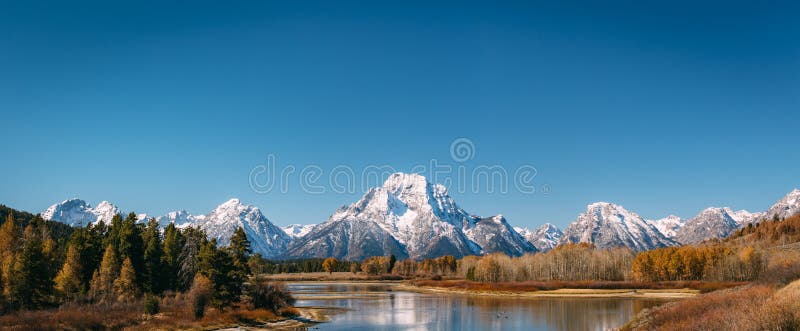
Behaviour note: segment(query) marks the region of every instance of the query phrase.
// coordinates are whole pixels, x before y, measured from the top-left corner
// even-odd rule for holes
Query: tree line
[[[57,306],[66,302],[95,303],[133,302],[143,297],[152,298],[168,292],[188,292],[193,295],[196,314],[201,316],[206,306],[227,307],[247,299],[250,303],[265,299],[253,298],[252,293],[261,293],[276,286],[253,281],[248,288],[245,283],[251,274],[252,254],[249,242],[241,226],[234,232],[227,247],[218,247],[216,239],[208,239],[204,231],[191,227],[179,229],[170,223],[162,232],[154,218],[143,224],[138,222],[134,212],[126,216],[115,215],[107,226],[103,221],[75,229],[60,243],[50,234],[54,222],[45,221],[37,216],[23,223],[9,213],[0,230],[0,310],[6,312],[21,309],[38,309]]]

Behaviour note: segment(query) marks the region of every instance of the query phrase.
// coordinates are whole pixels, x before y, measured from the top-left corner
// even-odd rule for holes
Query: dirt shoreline
[[[568,288],[552,290],[530,291],[484,291],[428,286],[419,286],[407,284],[398,284],[396,289],[406,291],[426,293],[441,293],[484,296],[501,296],[506,297],[510,296],[528,298],[641,298],[664,299],[677,299],[694,297],[701,292],[697,290],[687,289],[572,289]]]

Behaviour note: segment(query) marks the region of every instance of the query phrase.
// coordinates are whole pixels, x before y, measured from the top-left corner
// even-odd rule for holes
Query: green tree
[[[183,244],[183,237],[180,231],[176,228],[174,224],[170,223],[164,230],[163,251],[164,253],[162,258],[164,270],[163,279],[164,279],[165,289],[175,290],[179,289],[178,284],[179,258]]]
[[[251,271],[247,262],[249,257],[252,252],[249,241],[243,228],[241,226],[236,229],[231,237],[228,249],[233,260],[233,265],[236,275],[234,275],[243,281],[249,275]]]
[[[12,269],[11,282],[11,296],[19,307],[27,309],[36,309],[45,306],[53,288],[52,278],[48,270],[49,268],[46,257],[43,253],[43,247],[42,240],[39,233],[34,224],[30,224],[25,228],[24,242],[20,253],[16,260]]]
[[[122,223],[119,233],[120,240],[118,254],[120,261],[127,259],[131,259],[131,264],[135,274],[135,279],[138,281],[137,285],[142,284],[145,277],[144,254],[144,247],[142,235],[142,230],[140,226],[136,224],[137,219],[136,214],[131,212]]]
[[[151,218],[148,223],[143,235],[145,244],[144,257],[144,273],[143,288],[150,293],[160,294],[165,287],[163,276],[164,268],[162,262],[163,255],[161,237],[157,222],[155,218]]]
[[[216,240],[212,239],[201,246],[199,258],[198,272],[210,280],[214,285],[214,296],[212,303],[217,307],[221,307],[229,306],[232,302],[237,301],[241,293],[242,279],[239,279],[236,271],[233,266],[233,260],[231,256],[224,251],[217,248]]]

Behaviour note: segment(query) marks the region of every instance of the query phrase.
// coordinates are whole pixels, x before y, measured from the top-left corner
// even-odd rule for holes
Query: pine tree
[[[111,245],[118,257],[120,252],[120,245],[121,241],[120,234],[123,224],[123,219],[121,215],[117,214],[112,217],[111,223],[108,228],[107,235],[103,244],[105,246]]]
[[[163,255],[161,239],[157,221],[152,217],[147,225],[143,236],[145,241],[144,260],[144,269],[145,277],[143,283],[145,291],[152,293],[159,294],[164,290],[163,270],[162,259]]]
[[[162,258],[164,270],[163,277],[165,289],[176,290],[179,288],[178,283],[179,258],[183,244],[183,237],[180,232],[172,222],[164,229],[163,251],[164,253]]]
[[[48,264],[43,253],[43,244],[37,229],[32,222],[25,228],[25,234],[23,239],[24,243],[12,269],[10,292],[17,306],[27,309],[35,309],[40,308],[47,304],[47,300],[53,288],[52,279],[48,271]]]
[[[236,273],[236,277],[241,280],[245,280],[250,273],[248,262],[249,256],[252,252],[249,241],[242,227],[240,225],[234,232],[230,240],[229,251],[233,260],[233,266]]]
[[[201,245],[200,253],[198,261],[198,272],[212,281],[215,292],[213,303],[216,307],[223,307],[228,306],[239,298],[241,291],[242,280],[238,278],[238,273],[233,267],[233,260],[229,254],[217,248],[216,240],[213,239]]]
[[[139,291],[136,280],[135,270],[132,262],[130,258],[125,258],[120,271],[120,276],[113,283],[114,294],[115,294],[118,302],[130,302],[134,300],[138,297]]]
[[[103,301],[109,300],[114,292],[113,287],[114,281],[119,277],[120,271],[119,261],[118,260],[112,245],[108,245],[104,253],[99,269],[94,272],[91,282],[90,293],[91,297],[96,300]]]
[[[122,223],[119,233],[119,247],[118,254],[120,262],[126,259],[131,259],[131,264],[136,278],[140,285],[145,278],[144,253],[144,247],[141,227],[136,224],[137,218],[135,213],[131,212]]]
[[[61,297],[67,300],[75,300],[84,290],[84,284],[82,280],[82,267],[80,261],[80,253],[75,245],[69,245],[68,247],[66,259],[61,269],[58,273],[54,281],[56,290]]]
[[[185,239],[179,256],[178,265],[179,266],[178,275],[179,290],[188,290],[192,284],[192,283],[199,268],[199,259],[201,247],[207,241],[205,232],[196,228],[190,227],[183,231]]]

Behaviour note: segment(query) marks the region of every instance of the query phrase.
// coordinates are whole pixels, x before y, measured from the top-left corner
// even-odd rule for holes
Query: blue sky
[[[338,164],[359,171],[370,165],[389,165],[405,172],[432,159],[470,169],[486,164],[513,170],[525,164],[536,167],[535,188],[549,187],[549,194],[462,192],[450,187],[456,200],[467,210],[480,215],[505,214],[513,224],[533,226],[549,221],[564,227],[592,201],[614,201],[650,219],[672,213],[689,218],[707,206],[730,206],[757,212],[800,184],[798,143],[800,112],[800,7],[790,2],[663,2],[653,5],[632,1],[597,4],[559,1],[514,3],[340,2],[169,2],[161,1],[13,2],[0,3],[0,145],[5,155],[0,163],[0,203],[35,212],[65,198],[80,197],[93,204],[108,199],[124,209],[159,215],[177,208],[203,214],[232,196],[258,206],[277,224],[322,222],[338,207],[359,199],[361,192],[305,194],[296,176],[285,192],[254,193],[249,184],[250,171],[274,154],[278,167],[316,165],[327,174]],[[475,157],[462,163],[450,159],[450,143],[459,137],[467,137],[475,146]]]

